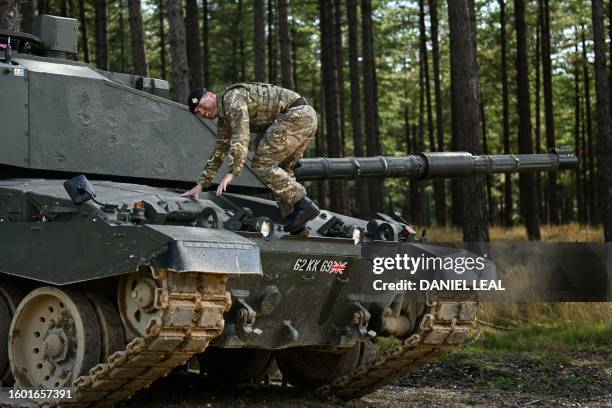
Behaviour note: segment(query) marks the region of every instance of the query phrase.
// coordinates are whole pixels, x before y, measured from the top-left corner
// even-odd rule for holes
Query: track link
[[[223,314],[231,305],[230,293],[225,290],[227,275],[196,273],[175,273],[164,270],[153,270],[153,277],[157,280],[158,286],[155,296],[155,308],[162,311],[160,318],[152,318],[147,328],[147,336],[135,338],[128,344],[126,350],[114,353],[107,362],[96,366],[90,371],[90,375],[78,378],[74,384],[76,391],[76,403],[61,403],[61,406],[78,406],[82,407],[103,406],[129,398],[138,391],[147,387],[158,378],[166,376],[172,369],[185,363],[195,354],[203,352],[211,340],[222,333],[224,325]]]
[[[151,385],[156,379],[166,376],[176,367],[184,364],[195,354],[203,352],[211,340],[220,335],[224,327],[223,313],[228,310],[231,304],[230,294],[226,290],[227,275],[195,272],[178,273],[157,269],[153,269],[153,277],[158,284],[155,295],[155,308],[161,312],[158,317],[153,318],[149,321],[145,336],[135,338],[127,344],[126,349],[112,354],[105,363],[98,364],[90,370],[89,375],[80,377],[72,384],[75,391],[73,399],[54,403],[45,402],[37,403],[38,407],[104,407],[129,398],[138,391]],[[12,406],[24,406],[22,403]]]
[[[428,301],[416,332],[406,339],[400,344],[392,347],[381,355],[349,374],[337,378],[332,382],[317,389],[318,394],[324,396],[335,396],[345,400],[356,399],[373,392],[377,389],[398,379],[419,367],[427,363],[435,357],[445,353],[463,343],[466,337],[475,324],[476,320],[476,312],[478,307],[476,302],[446,302]]]

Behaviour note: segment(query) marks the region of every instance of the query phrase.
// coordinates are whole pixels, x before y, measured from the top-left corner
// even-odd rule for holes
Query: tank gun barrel
[[[403,177],[411,179],[448,178],[468,177],[477,174],[507,173],[524,172],[553,172],[559,170],[577,168],[579,161],[571,148],[552,148],[548,153],[540,154],[494,155],[473,155],[468,152],[443,152],[421,153],[417,155],[399,156],[350,157],[340,158],[308,158],[300,160],[300,167],[296,168],[295,175],[298,180],[347,179],[374,177]]]

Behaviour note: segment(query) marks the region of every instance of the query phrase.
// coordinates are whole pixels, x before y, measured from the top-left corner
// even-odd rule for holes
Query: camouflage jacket
[[[202,173],[197,182],[207,188],[211,183],[225,157],[229,153],[230,162],[228,171],[238,177],[247,157],[250,133],[264,131],[275,119],[278,115],[297,99],[301,96],[290,90],[270,84],[256,83],[249,83],[232,84],[217,96],[218,119],[217,140],[210,157],[204,168]]]

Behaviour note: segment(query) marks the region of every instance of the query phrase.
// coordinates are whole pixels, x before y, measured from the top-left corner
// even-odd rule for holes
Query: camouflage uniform
[[[291,213],[293,205],[305,197],[306,192],[303,186],[296,181],[292,170],[305,151],[317,128],[317,114],[311,106],[305,105],[287,108],[301,96],[290,90],[268,84],[252,83],[241,83],[230,86],[217,96],[217,106],[219,115],[217,141],[209,159],[198,181],[204,188],[209,186],[227,154],[229,153],[229,172],[238,177],[247,157],[250,133],[266,131],[251,161],[251,168],[273,192],[284,216]]]

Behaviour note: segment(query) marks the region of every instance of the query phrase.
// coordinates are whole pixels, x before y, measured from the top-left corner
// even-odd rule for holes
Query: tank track
[[[106,362],[97,365],[91,369],[89,375],[80,377],[73,382],[74,394],[73,399],[55,403],[43,402],[36,404],[41,407],[105,407],[129,398],[138,391],[151,385],[156,379],[168,375],[174,368],[187,362],[193,355],[203,352],[211,340],[220,335],[224,327],[223,313],[228,310],[231,304],[230,294],[226,290],[227,275],[194,272],[180,273],[169,272],[165,270],[154,270],[153,276],[158,285],[155,296],[155,308],[161,312],[159,316],[151,319],[146,330],[146,336],[135,338],[128,343],[125,350],[116,352],[109,357]]]
[[[466,337],[475,324],[476,320],[476,312],[478,307],[476,302],[446,302],[428,301],[416,332],[406,339],[400,344],[392,347],[382,354],[349,374],[336,378],[332,382],[317,389],[317,394],[324,396],[335,396],[345,400],[356,399],[373,392],[377,389],[402,377],[411,371],[429,362],[435,357],[445,353],[463,343]]]

